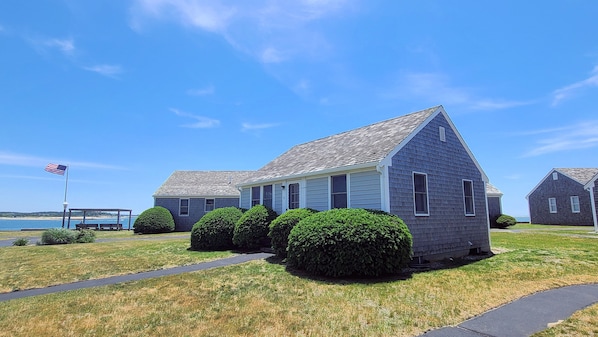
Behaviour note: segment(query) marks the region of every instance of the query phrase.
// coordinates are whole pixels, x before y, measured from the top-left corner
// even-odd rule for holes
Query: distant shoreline
[[[0,220],[47,220],[51,221],[62,220],[62,216],[41,216],[37,217],[33,216],[25,216],[21,217],[0,217]],[[112,219],[117,217],[116,215],[114,216],[86,216],[85,219]],[[71,216],[71,220],[81,220],[84,218],[83,217],[79,215],[77,216]],[[126,217],[121,215],[121,219]],[[68,220],[68,216],[64,218],[66,219],[64,220]]]

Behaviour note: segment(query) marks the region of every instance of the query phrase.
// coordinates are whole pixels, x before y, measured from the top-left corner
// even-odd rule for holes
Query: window
[[[429,215],[428,198],[427,178],[427,174],[417,173],[413,172],[414,206],[415,215]]]
[[[444,127],[440,126],[439,129],[439,135],[440,139],[442,142],[446,142],[446,131]]]
[[[463,187],[464,203],[465,215],[470,216],[475,215],[474,201],[473,186],[473,181],[469,180],[463,180]]]
[[[267,185],[263,187],[263,205],[271,209],[272,207],[272,201],[273,197],[272,190],[272,185]]]
[[[580,209],[579,196],[572,196],[570,197],[571,203],[571,207],[572,213],[580,213]]]
[[[260,187],[258,186],[254,186],[256,187],[252,187],[251,192],[252,197],[251,201],[251,205],[252,207],[256,205],[260,204]]]
[[[556,198],[550,198],[548,199],[549,203],[549,209],[550,213],[557,213],[557,211]]]
[[[552,175],[553,180],[558,180],[558,174],[557,172],[553,172]]]
[[[184,216],[190,215],[189,214],[189,199],[179,199],[179,215]]]
[[[299,190],[299,184],[297,183],[293,183],[288,185],[288,208],[291,209],[296,209],[300,207],[299,198],[300,195]]]
[[[214,210],[215,204],[215,199],[205,199],[205,209],[204,207],[205,212],[208,212]]]
[[[336,176],[331,176],[331,208],[347,208],[347,179],[346,175],[340,175]]]

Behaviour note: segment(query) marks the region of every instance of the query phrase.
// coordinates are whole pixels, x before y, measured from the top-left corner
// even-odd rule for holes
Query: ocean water
[[[62,219],[57,220],[53,219],[37,219],[33,220],[17,219],[0,219],[0,231],[19,231],[23,229],[37,229],[62,228]],[[114,218],[90,219],[86,219],[86,223],[116,223],[117,221],[116,217]],[[127,229],[129,224],[128,217],[121,216],[120,221],[124,229]],[[70,228],[74,229],[76,224],[81,222],[81,219],[71,219]],[[136,218],[137,217],[131,217],[131,229]],[[68,217],[65,221],[65,228],[67,227],[68,221]]]

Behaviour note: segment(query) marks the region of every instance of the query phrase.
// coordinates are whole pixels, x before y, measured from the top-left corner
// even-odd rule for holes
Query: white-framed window
[[[558,180],[558,174],[557,172],[553,172],[552,175],[553,180]]]
[[[259,205],[261,200],[260,190],[260,186],[255,186],[251,188],[251,206]]]
[[[580,207],[579,196],[571,196],[570,199],[571,203],[571,207],[572,213],[580,213]]]
[[[207,212],[214,210],[215,206],[215,199],[209,198],[211,199],[206,198],[205,200],[205,204],[204,211]]]
[[[468,216],[474,216],[475,214],[474,198],[473,185],[473,181],[469,180],[463,180],[463,187],[464,205],[465,215]]]
[[[347,177],[348,176],[344,175],[331,176],[331,208],[347,208],[348,204],[347,191]]]
[[[557,213],[557,209],[556,198],[550,198],[548,199],[549,203],[549,209],[550,213]]]
[[[290,183],[292,184],[288,184],[288,209],[296,209],[300,207],[300,190],[299,183]]]
[[[266,185],[264,186],[263,187],[263,199],[262,204],[266,207],[272,209],[273,201],[273,186],[271,185]]]
[[[179,215],[182,216],[188,216],[189,214],[189,207],[190,199],[179,199]]]
[[[427,174],[423,173],[413,172],[413,182],[414,204],[414,212],[416,216],[428,216],[429,214],[428,189]]]
[[[439,133],[440,141],[445,142],[446,142],[446,131],[444,127],[440,126],[439,129]]]

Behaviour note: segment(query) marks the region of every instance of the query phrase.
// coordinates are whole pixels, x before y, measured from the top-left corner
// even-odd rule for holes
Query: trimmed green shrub
[[[14,246],[24,246],[28,245],[29,241],[27,238],[18,238],[11,244]]]
[[[391,214],[378,211],[370,211],[362,209],[333,209],[314,214],[300,221],[291,231],[289,237],[287,262],[290,267],[301,269],[313,274],[336,277],[357,276],[377,276],[397,273],[410,262],[412,253],[412,235],[403,221],[398,217]]]
[[[268,237],[269,227],[270,224],[277,216],[276,212],[262,205],[256,205],[243,214],[243,215],[235,225],[233,236],[233,243],[241,249],[255,249],[271,245],[270,240]]]
[[[282,214],[270,223],[268,236],[271,237],[272,247],[276,255],[282,258],[286,258],[287,254],[288,237],[292,228],[301,220],[317,212],[318,211],[311,209],[301,208],[299,209],[291,209]]]
[[[133,225],[134,233],[148,234],[172,232],[175,228],[175,225],[173,217],[169,210],[160,206],[155,206],[144,211],[138,216]]]
[[[96,234],[94,231],[87,229],[83,230],[79,230],[77,233],[75,241],[77,243],[91,243],[95,242]]]
[[[514,217],[508,215],[504,215],[499,216],[497,220],[496,221],[496,226],[499,228],[506,228],[510,226],[514,225],[518,222],[517,221]]]
[[[60,228],[52,228],[47,230],[42,233],[41,240],[41,244],[45,245],[68,244],[76,242],[77,234],[73,231],[68,229]]]
[[[242,210],[236,207],[226,207],[224,208],[218,208],[211,211],[206,214],[197,222],[194,225],[191,232],[191,250],[225,250],[234,248],[233,241],[233,234],[235,226],[243,214]]]

